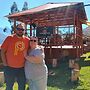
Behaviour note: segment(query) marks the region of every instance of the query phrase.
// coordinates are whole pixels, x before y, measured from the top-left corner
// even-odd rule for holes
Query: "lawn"
[[[84,61],[82,58],[79,63],[81,67],[80,74],[80,78],[78,79],[80,79],[78,83],[76,84],[74,84],[69,81],[71,73],[69,69],[68,68],[68,63],[61,63],[58,68],[54,69],[53,69],[56,74],[55,76],[49,76],[48,81],[48,90],[90,90],[90,61],[88,60],[89,61]]]
[[[76,84],[74,84],[69,81],[71,72],[70,73],[70,69],[68,67],[68,63],[66,62],[61,62],[63,63],[60,62],[58,67],[56,68],[52,68],[49,66],[48,66],[51,71],[52,69],[54,73],[55,71],[55,75],[49,75],[48,78],[48,90],[90,90],[90,60],[87,61],[83,59],[80,59],[79,63],[81,67],[80,74],[80,78],[78,83]],[[5,84],[2,86],[0,86],[0,90],[5,90]],[[17,83],[15,83],[14,87],[15,89],[13,90],[18,90],[17,87]]]

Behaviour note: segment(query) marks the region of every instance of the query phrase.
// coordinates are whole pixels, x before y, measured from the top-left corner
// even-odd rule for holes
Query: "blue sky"
[[[3,16],[5,16],[9,14],[10,12],[10,7],[12,6],[13,2],[16,2],[17,5],[19,10],[21,10],[25,1],[28,3],[28,7],[29,9],[32,8],[45,4],[49,2],[73,2],[71,1],[76,2],[84,2],[84,5],[89,4],[90,4],[90,0],[0,0],[0,27],[4,27],[3,28],[7,26],[10,27],[10,23],[9,23],[7,18]],[[85,7],[85,8],[88,20],[89,22],[90,20],[90,6],[89,6]]]

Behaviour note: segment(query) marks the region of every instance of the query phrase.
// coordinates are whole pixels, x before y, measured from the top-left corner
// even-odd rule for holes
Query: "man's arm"
[[[1,50],[1,58],[4,66],[7,66],[6,54],[6,52],[2,47]]]

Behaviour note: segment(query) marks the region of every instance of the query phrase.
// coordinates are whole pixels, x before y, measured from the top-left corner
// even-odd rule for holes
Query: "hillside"
[[[85,37],[90,37],[90,26],[89,26],[83,30],[83,33]]]

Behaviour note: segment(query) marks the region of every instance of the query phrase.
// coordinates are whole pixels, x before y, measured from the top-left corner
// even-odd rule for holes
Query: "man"
[[[28,49],[29,39],[30,38],[25,37],[24,34],[24,26],[23,28],[22,24],[18,24],[16,27],[15,34],[11,36],[8,36],[3,43],[1,47],[1,56],[3,63],[4,67],[4,71],[6,86],[6,90],[13,90],[13,86],[15,81],[17,81],[18,85],[18,90],[25,90],[25,82],[26,78],[25,80],[24,65],[25,60],[24,58],[23,51]]]

